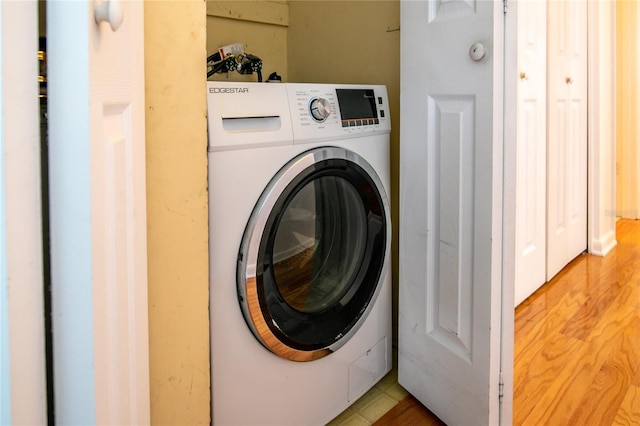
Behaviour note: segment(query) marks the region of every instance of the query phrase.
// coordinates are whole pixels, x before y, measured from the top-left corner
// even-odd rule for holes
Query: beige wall
[[[209,1],[207,3],[207,49],[208,55],[215,53],[219,47],[237,43],[243,43],[246,53],[252,54],[261,58],[263,65],[263,81],[273,72],[277,72],[285,81],[287,77],[287,28],[289,24],[289,7],[287,1]],[[252,81],[257,81],[257,75],[242,75],[236,72],[225,74],[214,74],[209,80]]]
[[[207,187],[205,67],[206,22],[205,2],[198,0],[164,1],[150,0],[145,3],[145,45],[148,259],[151,419],[153,424],[205,425],[210,423],[208,289],[208,248]]]
[[[617,61],[616,65],[617,95],[617,171],[616,178],[617,190],[616,205],[617,215],[628,218],[640,218],[640,92],[638,88],[638,74],[640,70],[640,50],[638,22],[640,18],[640,4],[636,1],[616,1],[617,29]]]

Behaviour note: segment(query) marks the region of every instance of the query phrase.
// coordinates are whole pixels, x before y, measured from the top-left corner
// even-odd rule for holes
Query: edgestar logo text
[[[249,92],[249,88],[232,87],[230,88],[216,87],[209,87],[209,92],[213,94],[219,94],[226,93],[224,94],[237,93],[247,93]]]

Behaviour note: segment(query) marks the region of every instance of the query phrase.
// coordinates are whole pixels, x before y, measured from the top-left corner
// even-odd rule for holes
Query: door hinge
[[[507,12],[508,6],[507,1],[509,0],[503,0],[503,13],[506,14]]]
[[[499,401],[501,402],[503,398],[504,394],[504,388],[503,373],[504,372],[500,371],[499,378]]]

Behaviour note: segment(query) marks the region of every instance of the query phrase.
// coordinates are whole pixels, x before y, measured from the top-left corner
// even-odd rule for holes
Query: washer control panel
[[[294,139],[321,139],[340,136],[359,135],[363,136],[374,133],[389,133],[390,127],[388,100],[385,86],[306,84],[286,83],[294,135]]]
[[[265,146],[325,141],[390,133],[391,127],[386,87],[382,86],[288,83],[207,82],[209,151],[241,149]]]

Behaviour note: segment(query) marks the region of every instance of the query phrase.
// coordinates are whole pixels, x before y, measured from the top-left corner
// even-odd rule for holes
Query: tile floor
[[[386,413],[409,393],[398,383],[397,365],[394,361],[394,368],[373,387],[345,411],[329,423],[328,426],[362,426],[371,425]]]

